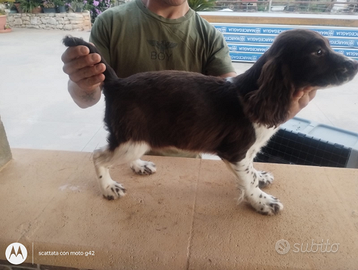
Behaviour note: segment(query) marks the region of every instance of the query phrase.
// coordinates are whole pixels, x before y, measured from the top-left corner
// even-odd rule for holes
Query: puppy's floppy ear
[[[275,57],[276,58],[269,59],[262,67],[261,73],[257,83],[259,88],[256,90],[249,93],[244,97],[245,105],[245,111],[252,122],[266,125],[269,127],[275,127],[287,120],[288,115],[293,93],[295,91],[293,83],[291,81],[291,76],[288,67]]]

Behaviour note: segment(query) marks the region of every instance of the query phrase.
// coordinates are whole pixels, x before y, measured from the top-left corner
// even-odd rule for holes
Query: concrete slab
[[[357,190],[358,170],[270,164],[256,164],[256,168],[271,171],[275,176],[275,182],[265,191],[280,198],[285,207],[282,213],[273,217],[259,215],[244,203],[237,206],[236,199],[238,195],[233,176],[221,161],[162,157],[145,157],[157,164],[158,172],[148,177],[134,175],[128,166],[113,166],[112,177],[125,185],[129,193],[119,201],[107,201],[101,197],[97,184],[90,153],[13,149],[14,160],[0,171],[0,217],[0,260],[5,260],[4,251],[9,244],[17,241],[25,245],[29,254],[26,262],[30,263],[93,269],[297,269],[356,269],[358,262],[358,225]]]

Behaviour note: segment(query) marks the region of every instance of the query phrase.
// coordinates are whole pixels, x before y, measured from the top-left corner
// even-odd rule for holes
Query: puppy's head
[[[334,52],[331,48],[328,40],[315,31],[300,29],[295,29],[283,32],[277,37],[268,51],[258,60],[257,65],[261,70],[259,78],[257,82],[258,89],[248,94],[246,98],[247,104],[247,113],[253,121],[269,126],[276,126],[287,120],[293,95],[297,91],[310,88],[318,89],[336,85],[340,85],[353,79],[358,71],[358,62],[350,59],[341,54]]]
[[[352,80],[358,71],[358,62],[332,50],[329,43],[328,39],[322,36],[318,33],[314,31],[301,29],[295,29],[281,33],[274,42],[269,51],[269,58],[279,58],[283,66],[289,73],[293,84],[296,89],[309,86],[312,87],[324,88],[328,86],[339,85]]]

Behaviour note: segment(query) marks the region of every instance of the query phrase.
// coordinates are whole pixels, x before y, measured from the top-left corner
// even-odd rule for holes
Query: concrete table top
[[[114,166],[111,171],[112,177],[122,183],[127,189],[127,195],[116,201],[108,201],[102,198],[98,188],[90,153],[12,149],[14,159],[0,171],[0,260],[5,260],[5,250],[10,243],[21,242],[28,250],[27,263],[94,269],[296,269],[358,269],[358,170],[256,163],[256,168],[271,171],[275,176],[275,181],[265,191],[281,199],[285,207],[282,213],[272,217],[259,215],[244,203],[237,206],[236,199],[238,195],[233,176],[221,161],[149,156],[144,158],[157,163],[157,174],[149,176],[134,175],[128,166]]]

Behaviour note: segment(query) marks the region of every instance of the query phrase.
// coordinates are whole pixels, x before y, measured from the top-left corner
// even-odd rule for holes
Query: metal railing
[[[310,0],[306,1],[274,0],[265,0],[261,1],[249,0],[227,0],[225,1],[218,1],[216,4],[216,10],[225,10],[229,9],[233,11],[247,12],[258,11],[265,12],[308,13],[324,13],[347,14],[358,14],[358,1],[347,1],[343,2],[337,1],[318,1]]]

